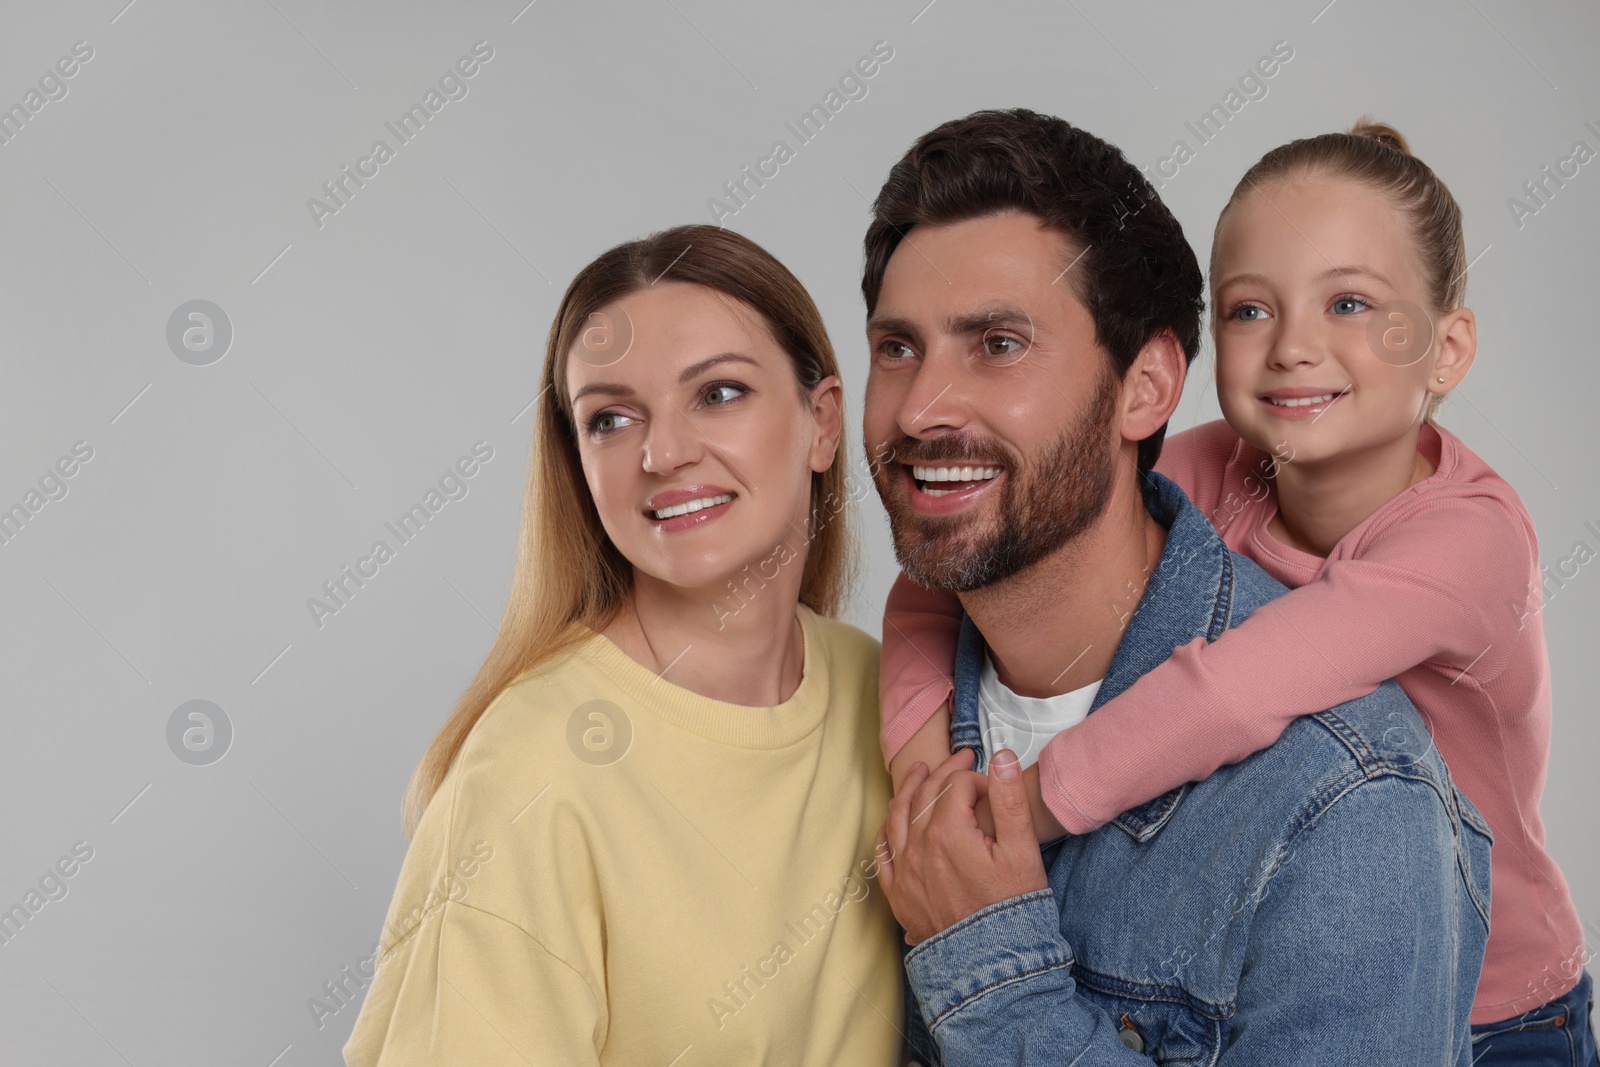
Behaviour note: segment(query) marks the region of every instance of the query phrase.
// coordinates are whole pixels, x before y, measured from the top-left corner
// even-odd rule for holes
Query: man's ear
[[[1174,332],[1169,328],[1161,331],[1146,342],[1123,378],[1121,434],[1125,440],[1135,442],[1148,438],[1168,422],[1181,397],[1188,364],[1184,351]]]
[[[810,391],[812,413],[815,423],[815,427],[810,456],[810,468],[817,473],[827,471],[833,464],[842,434],[842,408],[843,398],[842,383],[838,375],[828,375]]]

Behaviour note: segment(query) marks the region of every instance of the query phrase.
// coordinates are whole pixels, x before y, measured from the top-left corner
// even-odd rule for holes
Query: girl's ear
[[[816,472],[826,472],[833,464],[842,433],[842,410],[843,396],[842,383],[838,375],[828,375],[811,390],[811,411],[816,425],[810,455],[810,468]]]
[[[1433,373],[1427,385],[1430,392],[1443,393],[1457,387],[1468,372],[1476,353],[1476,327],[1474,314],[1469,308],[1463,307],[1442,316],[1437,327],[1439,339],[1437,354],[1433,362]]]

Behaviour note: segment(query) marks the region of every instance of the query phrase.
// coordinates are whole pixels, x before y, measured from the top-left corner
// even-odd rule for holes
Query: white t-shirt
[[[1000,681],[991,657],[985,651],[979,686],[979,729],[986,757],[990,758],[1001,748],[1009,748],[1018,755],[1021,767],[1025,769],[1035,764],[1044,746],[1058,733],[1082,721],[1088,713],[1103,678],[1069,692],[1051,697],[1037,698],[1018,695]]]

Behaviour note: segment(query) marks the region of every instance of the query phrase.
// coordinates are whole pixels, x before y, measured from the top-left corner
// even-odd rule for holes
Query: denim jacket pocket
[[[1153,1059],[1157,1063],[1195,1067],[1217,1063],[1228,1031],[1232,1008],[1208,1004],[1175,985],[1129,982],[1083,968],[1081,961],[1072,970],[1081,995],[1101,1009],[1110,1019],[1124,1045]]]

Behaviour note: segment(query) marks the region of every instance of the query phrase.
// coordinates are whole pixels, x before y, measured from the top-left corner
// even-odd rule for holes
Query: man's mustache
[[[966,465],[996,466],[1009,469],[1014,465],[1009,457],[996,446],[986,440],[945,436],[926,440],[905,439],[886,449],[880,449],[881,465],[897,464],[910,465],[936,465],[948,461],[960,460]]]

